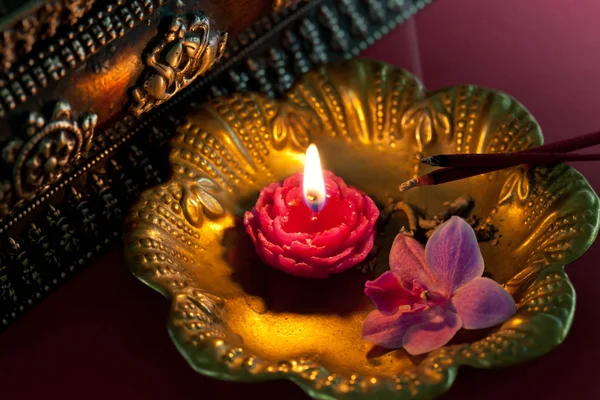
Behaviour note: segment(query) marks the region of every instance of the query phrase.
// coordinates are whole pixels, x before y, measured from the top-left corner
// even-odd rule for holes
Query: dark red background
[[[57,398],[69,399],[140,398],[151,399],[174,398],[233,398],[272,399],[281,398],[302,399],[306,396],[290,382],[254,384],[225,383],[200,376],[190,369],[170,341],[165,326],[168,304],[163,298],[134,279],[128,272],[118,249],[114,251],[77,276],[14,324],[0,336],[0,397],[8,399]],[[437,0],[413,21],[391,34],[365,55],[408,68],[422,77],[429,88],[434,89],[454,84],[471,83],[500,89],[514,96],[527,106],[542,125],[547,142],[598,129],[600,125],[600,68],[600,37],[597,26],[600,15],[600,5],[594,0],[580,0],[576,9],[570,0]],[[462,369],[446,399],[480,398],[493,399],[536,397],[542,399],[558,399],[578,395],[583,399],[600,398],[600,387],[595,380],[600,370],[600,338],[593,327],[597,325],[600,281],[600,248],[598,244],[567,269],[576,289],[578,302],[574,324],[567,340],[549,355],[523,365],[502,370],[484,371]],[[580,169],[598,191],[600,187],[598,164],[579,165]]]

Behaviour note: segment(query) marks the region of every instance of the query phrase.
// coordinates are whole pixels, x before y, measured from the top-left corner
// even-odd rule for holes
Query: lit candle
[[[322,171],[317,146],[311,145],[307,150],[304,172],[293,175],[282,182],[273,183],[262,189],[255,207],[244,215],[244,223],[258,254],[265,263],[273,267],[294,275],[311,278],[324,278],[348,269],[364,260],[372,248],[375,234],[375,225],[380,212],[372,200],[358,189],[346,185],[344,181],[329,171]]]
[[[308,206],[315,212],[320,211],[324,206],[326,198],[326,193],[325,184],[318,151],[316,145],[311,144],[307,150],[304,170],[303,183],[303,196]]]

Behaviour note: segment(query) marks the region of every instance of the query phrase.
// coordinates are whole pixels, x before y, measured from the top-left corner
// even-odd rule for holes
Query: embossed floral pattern
[[[207,178],[200,178],[197,182],[183,187],[183,195],[181,199],[182,209],[185,216],[189,223],[196,227],[200,226],[203,220],[204,211],[213,216],[219,216],[224,213],[224,209],[215,196],[223,190],[214,182]]]
[[[406,112],[401,122],[403,128],[409,131],[414,131],[414,136],[419,147],[420,152],[426,147],[437,139],[439,135],[448,136],[451,132],[451,118],[439,102],[432,103],[430,102],[418,103],[411,109]]]
[[[282,149],[290,142],[294,148],[302,149],[307,147],[310,141],[310,130],[316,126],[315,118],[313,114],[310,110],[294,110],[287,104],[282,104],[272,122],[273,138],[273,147],[278,150]]]
[[[34,186],[42,186],[45,181],[51,181],[61,174],[64,168],[69,162],[72,156],[72,153],[76,147],[76,140],[65,132],[60,132],[58,139],[50,138],[46,138],[41,141],[35,154],[25,162],[24,169],[25,182],[29,185]]]

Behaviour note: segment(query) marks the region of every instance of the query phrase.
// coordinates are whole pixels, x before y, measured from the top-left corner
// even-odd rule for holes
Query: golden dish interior
[[[181,352],[194,368],[208,375],[235,380],[293,379],[315,398],[392,398],[429,397],[439,395],[453,383],[458,365],[488,368],[521,362],[543,354],[559,344],[568,332],[574,311],[574,291],[562,268],[589,248],[598,231],[598,198],[583,177],[568,165],[531,168],[519,167],[438,186],[418,188],[401,195],[397,190],[398,183],[429,171],[417,163],[417,156],[448,153],[517,151],[543,143],[538,124],[518,102],[504,94],[472,86],[456,87],[428,94],[415,77],[402,70],[376,62],[355,60],[326,66],[303,76],[281,101],[246,92],[218,99],[191,113],[179,128],[169,156],[174,175],[168,182],[145,192],[130,214],[125,250],[134,274],[173,300],[168,329]],[[402,199],[434,214],[444,211],[444,203],[468,194],[476,201],[473,213],[499,228],[498,240],[480,243],[488,274],[509,289],[518,303],[518,313],[497,329],[460,334],[452,344],[422,357],[410,357],[404,350],[384,351],[361,340],[361,323],[374,306],[363,293],[364,283],[387,269],[387,253],[401,221],[390,223],[378,240],[378,266],[372,274],[353,269],[325,280],[310,280],[290,276],[262,264],[241,222],[244,212],[252,208],[261,187],[302,170],[304,154],[309,142],[318,145],[323,166],[370,195],[380,206]]]

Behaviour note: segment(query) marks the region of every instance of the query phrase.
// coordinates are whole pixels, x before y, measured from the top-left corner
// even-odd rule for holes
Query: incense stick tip
[[[421,163],[426,164],[432,166],[442,166],[446,164],[447,163],[447,159],[442,155],[437,155],[439,156],[422,157],[420,160]]]
[[[407,181],[406,181],[399,185],[397,189],[401,192],[409,191],[408,190],[418,185],[416,179],[412,179]]]

